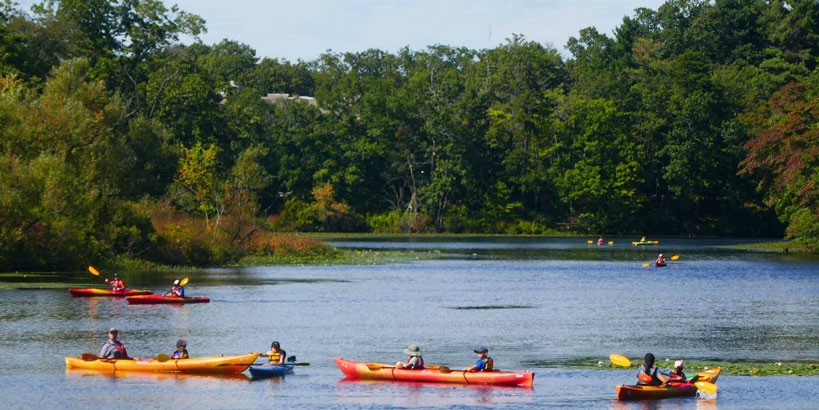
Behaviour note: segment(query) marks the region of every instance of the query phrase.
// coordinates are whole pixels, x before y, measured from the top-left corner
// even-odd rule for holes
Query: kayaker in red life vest
[[[420,348],[417,344],[410,344],[404,351],[409,357],[407,362],[402,362],[400,361],[396,363],[395,367],[399,369],[419,370],[424,368],[424,362]]]
[[[114,273],[114,278],[109,281],[106,277],[105,282],[107,283],[111,286],[113,291],[118,292],[124,291],[125,287],[124,283],[119,277],[118,273]]]
[[[189,355],[187,349],[186,350],[187,343],[185,339],[179,339],[176,344],[176,350],[172,353],[171,358],[176,359],[188,359]]]
[[[669,374],[668,381],[687,382],[686,377],[683,371],[684,364],[683,360],[678,360],[674,362],[674,367]]]
[[[605,244],[605,243],[602,237],[600,237],[597,242],[597,245],[601,246]]]
[[[662,266],[666,265],[666,261],[661,253],[655,262],[655,264],[658,266]]]
[[[272,341],[270,349],[266,354],[260,354],[260,356],[268,358],[270,364],[281,364],[285,363],[286,351],[282,350],[278,341]]]
[[[128,359],[126,348],[118,339],[118,330],[115,328],[111,328],[108,333],[108,339],[103,345],[99,357],[109,359]]]
[[[466,372],[492,372],[494,363],[493,359],[488,356],[488,348],[484,346],[479,346],[473,350],[478,356],[478,360],[475,365],[465,369]]]
[[[658,371],[658,369],[655,365],[655,356],[651,353],[647,353],[644,359],[645,363],[640,366],[637,371],[638,385],[645,385],[665,387],[669,377]]]
[[[172,289],[165,294],[163,295],[165,296],[184,297],[184,287],[180,285],[180,281],[177,279],[178,280],[174,280]]]

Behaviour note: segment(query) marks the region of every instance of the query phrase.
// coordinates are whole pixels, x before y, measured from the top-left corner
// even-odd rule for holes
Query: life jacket
[[[186,349],[181,350],[183,351],[176,350],[178,351],[174,351],[171,357],[175,359],[185,359],[189,358],[189,355]]]
[[[601,239],[599,239],[597,243],[599,245],[604,245],[604,241]]]
[[[666,260],[664,258],[660,257],[659,257],[656,262],[659,265],[664,265],[666,264]]]
[[[658,386],[662,384],[662,382],[657,376],[658,367],[654,366],[647,370],[645,369],[645,365],[641,365],[637,372],[638,380],[637,385],[645,385]],[[647,375],[652,378],[650,382],[642,381],[639,377],[641,373]]]
[[[125,290],[125,286],[123,281],[120,279],[115,279],[109,282],[111,286],[113,291],[120,291]]]
[[[680,372],[678,373],[674,370],[672,370],[669,374],[669,380],[674,381],[686,381],[686,378],[684,372]]]
[[[115,341],[114,343],[114,347],[118,350],[121,356],[120,358],[125,359],[129,358],[125,346],[121,343],[119,341]]]
[[[268,360],[269,358],[269,363],[274,364],[280,363],[281,357],[286,356],[286,352],[282,350],[278,352],[272,350],[268,352],[267,351]]]
[[[486,372],[490,372],[493,371],[493,360],[492,358],[487,356],[486,358],[481,359],[485,364],[484,368],[480,371]]]
[[[417,370],[424,369],[424,360],[422,356],[415,356],[419,359],[417,365],[410,365],[410,366],[406,368],[412,370]],[[410,357],[408,361],[412,359],[412,357]]]

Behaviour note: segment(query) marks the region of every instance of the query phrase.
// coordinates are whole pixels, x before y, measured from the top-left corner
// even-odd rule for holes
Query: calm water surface
[[[731,241],[715,240],[665,239],[660,247],[634,248],[623,238],[615,246],[595,247],[577,239],[468,239],[382,240],[333,240],[336,246],[387,249],[442,250],[444,258],[385,265],[214,269],[185,273],[192,278],[186,289],[189,295],[210,295],[211,304],[176,306],[130,306],[122,299],[72,298],[65,289],[43,289],[34,284],[0,292],[0,349],[5,362],[0,374],[1,408],[267,408],[276,406],[317,408],[421,408],[428,407],[682,409],[819,408],[819,377],[721,377],[717,398],[689,398],[625,404],[614,401],[614,385],[634,382],[633,370],[569,370],[571,361],[593,357],[604,361],[614,351],[636,359],[650,350],[663,359],[780,360],[819,361],[819,260],[788,255],[743,253],[712,247]],[[149,357],[172,352],[176,338],[187,338],[192,356],[265,351],[274,339],[299,360],[312,364],[285,378],[251,381],[248,376],[220,377],[141,374],[117,377],[91,372],[65,371],[64,356],[98,352],[109,326],[118,327],[131,356]],[[344,381],[331,357],[387,362],[403,359],[402,349],[414,341],[422,347],[426,361],[464,368],[474,360],[473,345],[486,344],[500,369],[529,369],[537,372],[533,389]],[[125,274],[126,285],[165,291],[176,273]],[[641,267],[659,252],[682,257],[664,269]],[[77,286],[101,285],[101,280],[84,272],[70,276]]]

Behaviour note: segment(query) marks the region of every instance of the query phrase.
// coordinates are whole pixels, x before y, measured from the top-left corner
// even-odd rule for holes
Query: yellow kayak
[[[184,359],[173,359],[163,360],[155,358],[149,359],[100,359],[86,360],[76,357],[65,357],[66,369],[84,369],[102,371],[168,372],[191,373],[242,373],[258,358],[259,352],[241,355],[224,356],[224,355]]]

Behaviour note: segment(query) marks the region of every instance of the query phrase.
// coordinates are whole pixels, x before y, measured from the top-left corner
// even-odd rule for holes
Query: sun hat
[[[662,257],[664,255],[660,254],[659,253],[659,257]]]
[[[683,360],[678,360],[674,362],[674,368],[682,368],[684,364]]]
[[[473,350],[474,352],[475,353],[486,353],[488,352],[488,348],[485,346],[482,345],[477,347]]]
[[[409,356],[421,356],[422,354],[420,348],[417,344],[410,344],[405,350],[404,348],[404,353],[408,355]]]
[[[118,330],[115,328],[113,327],[109,329],[108,333],[118,333]]]
[[[174,280],[173,284],[175,285],[179,285],[180,281],[177,279],[178,280]]]
[[[184,339],[180,339],[176,342],[176,346],[179,347],[186,347],[187,345],[187,341]]]

